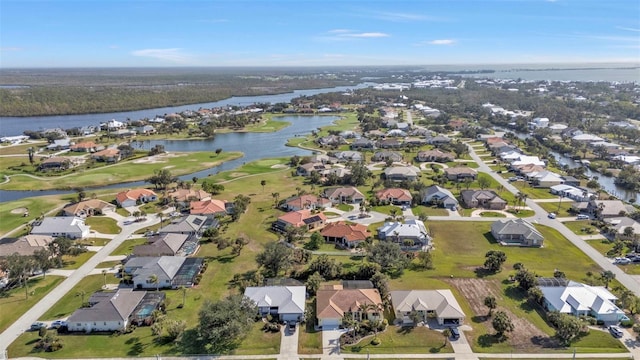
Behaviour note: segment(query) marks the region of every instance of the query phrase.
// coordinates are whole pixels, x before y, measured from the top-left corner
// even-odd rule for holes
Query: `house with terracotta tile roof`
[[[348,224],[339,220],[339,222],[329,223],[322,229],[320,233],[324,238],[326,242],[332,242],[348,248],[354,248],[373,235],[368,231],[367,226],[360,224]]]
[[[171,193],[167,194],[167,197],[173,200],[177,201],[182,204],[186,204],[192,201],[203,201],[211,199],[211,194],[201,189],[197,190],[193,189],[186,189],[180,188],[182,189],[177,189]]]
[[[116,201],[120,207],[127,207],[136,206],[138,201],[143,202],[149,202],[158,200],[158,195],[153,191],[148,189],[142,188],[119,192],[116,196]]]
[[[300,228],[304,227],[308,230],[315,229],[323,227],[327,219],[323,212],[315,213],[307,209],[297,211],[289,212],[281,216],[272,224],[272,228],[274,231],[282,233],[289,226]]]
[[[214,199],[210,199],[203,201],[194,201],[190,203],[190,215],[200,215],[216,217],[217,216],[223,216],[228,213],[227,206],[227,202],[222,200]]]
[[[72,151],[79,152],[93,152],[97,150],[101,146],[92,141],[87,141],[79,143],[70,146],[70,150]]]
[[[319,327],[324,330],[336,329],[342,325],[342,320],[345,315],[349,315],[357,321],[370,320],[378,320],[382,318],[382,312],[380,308],[382,300],[377,289],[346,289],[341,285],[326,285],[317,291],[316,300],[316,315]]]
[[[281,206],[284,210],[289,211],[296,211],[304,209],[322,209],[331,206],[332,204],[330,200],[325,198],[319,197],[315,195],[309,194],[303,194],[305,195],[296,196],[286,199]]]
[[[120,150],[116,148],[108,148],[101,151],[96,152],[91,155],[91,158],[97,161],[112,162],[114,163],[120,161],[122,156]]]
[[[411,205],[412,200],[412,196],[409,190],[400,188],[388,188],[377,191],[375,196],[380,202],[385,204],[404,205]]]
[[[69,205],[62,209],[65,216],[77,216],[82,218],[98,214],[103,214],[115,211],[116,206],[110,203],[97,199],[90,199],[82,201]]]

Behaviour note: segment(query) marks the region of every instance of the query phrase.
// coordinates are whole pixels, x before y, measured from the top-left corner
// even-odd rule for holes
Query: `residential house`
[[[411,166],[393,166],[386,168],[383,172],[385,179],[395,181],[416,181],[420,173],[419,167]]]
[[[537,187],[549,188],[556,185],[563,184],[564,180],[562,176],[553,172],[549,171],[545,171],[538,173],[532,173],[527,176]]]
[[[394,291],[390,292],[392,304],[395,313],[396,321],[400,321],[402,325],[410,324],[417,325],[415,321],[426,323],[429,318],[435,318],[439,325],[459,325],[464,323],[465,315],[451,290],[445,289],[440,290],[416,290]]]
[[[337,161],[344,162],[359,162],[363,161],[363,154],[357,151],[340,151],[342,152],[338,152],[334,153],[334,157],[339,160]]]
[[[423,151],[418,152],[417,157],[416,155],[416,160],[420,162],[449,162],[455,160],[455,154],[448,152],[444,152],[438,149]]]
[[[281,233],[285,232],[287,227],[290,226],[296,228],[306,227],[307,230],[317,229],[323,227],[327,219],[325,215],[321,212],[315,213],[307,209],[289,212],[279,217],[272,225],[273,230]]]
[[[529,222],[523,219],[501,219],[491,224],[491,232],[496,241],[503,245],[512,245],[530,247],[542,247],[544,239],[543,235]]]
[[[361,138],[354,141],[350,144],[350,149],[353,150],[371,150],[375,149],[375,142],[371,140],[365,138]]]
[[[580,180],[572,176],[565,175],[561,177],[564,181],[563,184],[572,186],[577,187],[581,186],[580,185]]]
[[[593,194],[588,192],[589,191],[581,189],[565,184],[561,184],[550,187],[551,194],[558,195],[562,197],[566,197],[579,202],[584,202],[589,201]]]
[[[323,209],[332,205],[331,201],[328,199],[320,197],[310,194],[303,194],[305,195],[295,196],[287,199],[282,203],[281,207],[286,211],[296,211],[304,209]]]
[[[142,125],[144,126],[137,127],[136,126],[135,131],[140,134],[147,135],[153,134],[157,131],[156,130],[152,125]]]
[[[520,156],[512,161],[511,162],[511,167],[514,168],[521,165],[526,165],[530,164],[535,165],[546,166],[546,162],[540,159],[536,156],[534,156],[520,155]]]
[[[588,204],[586,210],[588,213],[593,214],[600,218],[620,217],[633,212],[633,207],[629,208],[620,200],[591,200]]]
[[[320,233],[324,238],[326,242],[332,242],[348,248],[354,248],[371,236],[371,233],[368,231],[367,226],[360,224],[350,224],[340,221],[338,222],[328,223],[321,231]]]
[[[68,330],[72,332],[87,332],[124,331],[130,323],[134,311],[145,297],[147,291],[134,291],[131,289],[120,289],[115,292],[100,292],[91,297],[89,301],[90,307],[77,309],[67,320],[68,326]]]
[[[385,204],[402,205],[411,205],[412,201],[412,196],[409,190],[400,188],[388,188],[377,191],[375,196],[380,202]]]
[[[211,194],[203,190],[187,189],[181,188],[167,194],[167,198],[177,202],[183,206],[188,204],[193,201],[205,201],[211,199]]]
[[[488,190],[461,190],[461,198],[465,206],[469,208],[483,208],[493,210],[504,210],[507,205],[507,201],[499,197],[494,191]]]
[[[248,298],[256,304],[260,315],[265,316],[270,315],[274,318],[282,322],[292,321],[297,322],[303,321],[306,305],[306,286],[264,286],[262,287],[247,287],[244,292],[244,296]]]
[[[572,140],[582,142],[599,142],[604,140],[604,139],[598,136],[590,134],[586,134],[582,134],[576,135],[572,137]]]
[[[404,139],[404,145],[408,147],[420,147],[427,144],[427,142],[425,139],[417,137],[408,137]]]
[[[455,167],[444,169],[444,173],[449,180],[456,181],[462,181],[468,179],[475,180],[477,177],[477,171],[471,168],[463,166],[459,166]]]
[[[70,146],[70,150],[72,151],[79,152],[94,152],[101,146],[92,141],[86,141],[84,142],[78,143]]]
[[[378,151],[374,153],[371,159],[371,161],[384,161],[401,162],[403,159],[403,155],[399,153],[394,151],[382,150],[383,151]]]
[[[34,221],[30,234],[35,235],[45,235],[55,237],[66,237],[72,239],[80,239],[88,237],[90,233],[90,227],[85,225],[83,218],[72,216],[66,216],[64,217],[46,217],[40,221]]]
[[[136,206],[139,202],[143,203],[150,202],[158,200],[158,196],[154,191],[147,189],[141,188],[119,192],[116,196],[116,201],[118,205],[124,208]]]
[[[445,208],[450,209],[454,209],[458,206],[458,201],[455,197],[449,190],[436,185],[433,185],[425,189],[421,190],[421,200],[422,204],[436,204]]]
[[[74,167],[74,162],[70,158],[66,157],[53,156],[42,161],[39,166],[39,169],[43,171],[52,170],[64,170]]]
[[[382,226],[377,229],[379,239],[392,241],[398,243],[403,248],[410,250],[415,250],[423,248],[428,245],[431,239],[424,224],[421,220],[413,219],[405,220],[405,223],[395,222],[385,222]]]
[[[640,235],[640,223],[633,219],[628,217],[615,217],[606,219],[606,222],[612,226],[614,234],[617,239],[632,239],[632,238]]]
[[[341,285],[326,285],[317,290],[316,301],[316,314],[319,328],[326,330],[336,329],[342,325],[342,321],[345,315],[351,316],[355,321],[370,320],[379,320],[383,317],[381,308],[382,300],[377,289],[346,289]]]
[[[204,231],[210,227],[217,227],[218,223],[217,220],[205,216],[197,215],[189,215],[184,217],[173,219],[171,223],[163,227],[158,230],[159,233],[172,233],[193,235],[200,236]]]
[[[190,204],[190,215],[199,215],[213,217],[226,216],[229,212],[229,208],[230,204],[225,201],[216,199],[210,199],[201,201],[192,201]]]
[[[429,144],[438,146],[439,145],[448,144],[452,142],[452,139],[444,135],[438,135],[434,136],[427,136],[425,141]]]
[[[628,319],[622,310],[615,305],[617,297],[610,292],[605,287],[599,286],[592,286],[572,281],[569,281],[567,285],[561,286],[539,286],[544,298],[543,305],[548,311],[554,311],[575,316],[591,316],[607,325],[616,324],[621,321]]]
[[[180,250],[185,244],[190,237],[190,235],[185,234],[167,233],[152,236],[147,239],[148,243],[146,244],[135,246],[133,249],[133,255],[137,257],[149,257],[172,256],[177,256]]]
[[[193,286],[195,278],[199,273],[203,263],[203,258],[199,258],[174,256],[163,256],[159,257],[134,257],[128,260],[124,265],[124,272],[132,275],[133,285],[135,289],[149,289],[168,288],[175,289],[181,286],[189,287]],[[157,281],[153,281],[155,276]]]
[[[33,235],[29,234],[18,238],[0,238],[0,258],[11,255],[16,253],[23,256],[31,256],[38,250],[47,249],[49,244],[55,239],[51,236],[45,235]]]
[[[322,196],[330,200],[334,204],[357,204],[361,203],[365,200],[365,196],[355,187],[339,187],[337,188],[327,188],[323,190]]]
[[[310,176],[313,172],[321,172],[329,168],[324,163],[318,162],[310,162],[298,166],[296,169],[296,173],[298,176],[302,176],[306,177]]]
[[[91,155],[91,158],[97,161],[101,161],[111,163],[116,163],[122,159],[122,154],[120,150],[116,148],[109,148],[96,152]]]
[[[341,145],[347,144],[347,142],[343,137],[334,135],[327,135],[329,136],[322,137],[317,139],[317,143],[321,146],[333,147],[337,147]]]
[[[110,203],[97,199],[89,199],[87,200],[81,201],[67,206],[63,208],[63,212],[65,216],[75,216],[83,218],[95,215],[99,215],[113,212],[116,210],[116,206]]]
[[[531,173],[531,175],[539,173],[546,171],[546,170],[545,166],[536,165],[530,164],[525,164],[527,165],[512,166],[512,169],[517,173],[524,176],[529,177]]]
[[[47,150],[57,151],[70,149],[71,145],[71,139],[67,138],[62,138],[64,139],[59,139],[55,140],[46,147]]]
[[[402,147],[402,143],[399,140],[395,139],[384,139],[378,141],[377,146],[379,148],[388,149],[393,148],[391,149],[396,149]]]

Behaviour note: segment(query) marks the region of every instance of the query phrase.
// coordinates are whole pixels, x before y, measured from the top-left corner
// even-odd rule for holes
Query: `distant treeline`
[[[0,89],[0,116],[29,116],[62,115],[127,111],[218,101],[233,96],[247,96],[284,93],[299,89],[320,88],[352,84],[340,79],[294,77],[278,78],[228,76],[221,76],[216,80],[210,77],[206,78],[206,83],[194,76],[188,76],[180,79],[163,77],[152,80],[147,79],[135,85],[132,80],[126,81],[122,78],[105,76],[104,82],[109,85],[68,85],[72,83],[94,83],[98,82],[95,76],[83,79],[64,79],[64,85],[33,85],[27,88]],[[31,83],[30,80],[16,83]],[[54,81],[43,81],[48,84]]]

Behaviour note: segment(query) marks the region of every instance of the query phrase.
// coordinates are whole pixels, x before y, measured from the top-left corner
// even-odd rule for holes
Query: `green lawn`
[[[267,354],[279,354],[280,350],[281,333],[274,333],[261,331],[264,324],[262,321],[257,321],[253,326],[245,338],[233,354],[238,355],[245,355],[258,354],[262,355]]]
[[[71,256],[67,255],[63,256],[63,265],[62,270],[73,270],[77,269],[89,260],[92,256],[97,253],[88,251],[75,256]]]
[[[614,244],[605,239],[601,240],[590,240],[586,241],[588,244],[594,248],[603,255],[606,256],[607,252],[612,249]]]
[[[0,332],[2,332],[19,318],[44,297],[49,292],[65,279],[64,277],[49,275],[43,278],[40,276],[32,278],[28,281],[28,287],[29,295],[27,298],[25,288],[21,288],[13,289],[4,294],[0,299],[0,307],[3,311],[0,311]]]
[[[600,233],[598,228],[592,225],[590,220],[581,220],[577,221],[571,221],[563,222],[563,224],[577,235],[595,235]]]
[[[548,188],[537,188],[533,187],[521,181],[517,181],[512,183],[520,192],[526,194],[529,198],[534,199],[548,199],[557,198],[559,196],[551,194]]]
[[[42,196],[40,197],[34,197],[24,198],[20,200],[4,202],[0,203],[0,234],[3,235],[16,228],[24,225],[28,222],[40,216],[41,214],[46,213],[68,202],[69,201],[58,196]],[[28,210],[29,217],[23,216],[24,210]]]
[[[535,215],[535,211],[526,209],[519,209],[517,210],[508,210],[506,211],[513,214],[517,217],[522,218],[526,218],[531,217]]]
[[[101,233],[106,234],[118,234],[121,230],[119,226],[117,225],[117,221],[109,217],[101,216],[92,216],[85,219],[85,224],[91,227],[91,230]]]
[[[130,239],[126,240],[113,251],[110,255],[128,255],[132,253],[134,247],[138,245],[142,245],[147,243],[147,239],[145,238],[139,238],[137,239]]]
[[[247,163],[236,169],[230,171],[226,171],[208,178],[215,182],[222,182],[226,190],[227,186],[224,182],[251,175],[264,174],[276,172],[289,172],[288,167],[289,158],[274,158],[270,159],[263,159]],[[260,185],[262,178],[254,178],[256,177],[250,179],[257,183],[257,187],[251,186],[250,188],[257,192],[261,192],[262,188]],[[239,193],[247,194],[246,190]],[[265,190],[269,187],[267,182]],[[267,195],[271,196],[271,192]],[[284,199],[281,194],[281,199]]]
[[[107,166],[86,170],[67,176],[54,176],[41,179],[18,175],[14,176],[10,182],[0,186],[3,190],[58,189],[63,189],[83,187],[92,187],[123,182],[143,180],[147,178],[156,170],[164,168],[170,168],[173,175],[180,175],[187,174],[213,167],[221,163],[241,157],[242,153],[234,152],[223,152],[218,155],[212,152],[191,152],[187,153],[173,153],[169,156],[164,156],[158,161],[150,162],[135,160],[122,162],[112,166]]]
[[[347,212],[352,211],[354,209],[353,205],[345,204],[339,204],[336,206],[334,206],[338,209]]]
[[[41,317],[40,320],[52,320],[68,316],[81,306],[82,300],[81,292],[84,291],[84,301],[86,302],[93,293],[101,289],[104,284],[105,277],[101,274],[96,275],[89,275],[82,279],[71,291],[66,294]],[[115,284],[119,283],[119,279],[112,274],[106,274],[106,280],[107,284]]]
[[[104,246],[111,241],[111,239],[105,238],[95,238],[91,237],[82,240],[77,243],[82,244],[88,246]]]
[[[314,329],[313,321],[309,321],[300,327],[298,333],[299,333],[298,350],[298,354],[322,354],[322,332]]]
[[[414,215],[418,216],[422,214],[429,216],[446,216],[448,215],[448,211],[446,209],[432,206],[419,205],[419,206],[412,207],[412,211]]]
[[[449,342],[445,345],[442,333],[428,329],[427,327],[401,328],[393,326],[389,326],[385,332],[379,334],[378,337],[381,343],[375,346],[370,344],[373,336],[366,337],[357,344],[344,347],[343,353],[358,353],[363,354],[367,353],[376,354],[401,354],[405,353],[409,354],[446,353],[453,353],[453,348]]]
[[[565,200],[561,202],[551,202],[553,203],[546,202],[536,203],[540,206],[547,212],[554,212],[559,217],[566,217],[575,216],[575,213],[569,211],[573,203],[573,201]]]
[[[102,262],[97,265],[96,268],[100,269],[101,268],[112,268],[118,265],[122,264],[122,262],[120,261],[104,261],[106,262]]]
[[[485,211],[480,213],[480,217],[486,217],[503,218],[507,216],[501,213],[489,211]]]

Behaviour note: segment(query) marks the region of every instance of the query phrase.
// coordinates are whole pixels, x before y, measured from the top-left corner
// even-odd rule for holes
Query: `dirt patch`
[[[173,165],[169,166],[166,166],[162,168],[164,169],[168,169],[176,167]]]
[[[230,174],[230,177],[236,178],[239,177],[249,175],[248,173],[242,172],[234,172]]]
[[[28,209],[23,207],[19,207],[21,208],[16,208],[11,210],[10,213],[13,214],[17,214],[22,215],[28,212]]]
[[[133,163],[161,163],[166,162],[168,158],[186,156],[186,154],[164,153],[165,154],[161,154],[147,157],[139,159],[133,161]]]
[[[479,322],[487,328],[488,333],[493,334],[495,332],[491,324],[491,318],[487,318],[488,309],[484,304],[484,298],[489,295],[493,295],[499,304],[504,302],[504,294],[498,280],[491,280],[472,278],[443,279],[454,286],[457,290],[468,302],[473,312],[473,316],[469,320],[475,322]],[[517,351],[529,353],[539,351],[543,348],[553,347],[557,344],[546,334],[526,319],[519,317],[506,309],[499,306],[497,310],[505,311],[511,320],[514,326],[514,331],[508,335],[507,342]],[[471,341],[478,344],[481,340],[475,336]]]

